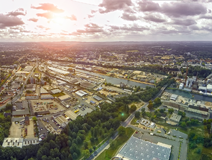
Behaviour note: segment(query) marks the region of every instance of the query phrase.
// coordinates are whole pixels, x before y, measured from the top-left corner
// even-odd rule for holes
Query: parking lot
[[[84,115],[93,111],[90,107],[84,104],[80,104],[82,105],[78,105],[72,108],[73,111],[77,113],[76,114],[84,116]],[[76,112],[77,111],[79,112]]]
[[[38,120],[37,118],[38,126],[39,135],[42,135],[45,137],[47,134],[48,133],[47,130],[42,122],[41,118],[39,118]],[[39,136],[39,137],[40,137],[41,136]]]

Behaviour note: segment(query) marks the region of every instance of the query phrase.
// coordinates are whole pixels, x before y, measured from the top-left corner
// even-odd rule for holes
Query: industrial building
[[[179,89],[183,89],[184,85],[185,84],[181,83],[180,82]]]
[[[64,101],[72,98],[70,96],[66,94],[67,95],[64,95],[57,98],[61,101]]]
[[[68,123],[68,121],[64,116],[60,115],[56,117],[54,117],[54,119],[60,126],[64,128]]]
[[[34,92],[36,91],[36,84],[27,84],[26,86],[26,90],[28,90]]]
[[[170,118],[170,120],[178,124],[180,121],[182,116],[175,113],[173,113]]]
[[[170,100],[176,101],[178,97],[178,95],[174,94],[172,94],[170,98]]]
[[[119,152],[116,157],[122,158],[124,160],[169,160],[172,146],[167,144],[159,143],[157,144],[142,140],[132,136],[123,147]]]
[[[48,67],[48,69],[54,72],[65,75],[68,75],[70,72],[59,69],[51,67]]]
[[[19,116],[29,116],[30,115],[28,105],[28,103],[25,99],[24,101],[15,103],[15,105],[13,107],[12,116],[18,117]]]
[[[81,97],[85,96],[86,94],[87,96],[87,93],[81,90],[80,90],[76,92],[75,93],[75,94]]]
[[[58,89],[54,89],[50,91],[53,93],[51,94],[55,94],[63,92],[62,91]]]
[[[5,138],[3,142],[2,147],[17,147],[22,148],[23,146],[27,146],[32,144],[33,145],[39,144],[39,142],[38,138],[27,139],[21,138]]]
[[[101,101],[102,99],[102,98],[96,95],[94,95],[93,98],[98,101]]]

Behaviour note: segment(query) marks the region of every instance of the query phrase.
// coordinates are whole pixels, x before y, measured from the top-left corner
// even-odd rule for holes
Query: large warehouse
[[[171,151],[171,146],[169,145],[161,144],[163,143],[156,144],[146,141],[137,138],[132,136],[127,142],[124,146],[119,152],[116,157],[120,157],[121,158],[124,160],[169,160]]]

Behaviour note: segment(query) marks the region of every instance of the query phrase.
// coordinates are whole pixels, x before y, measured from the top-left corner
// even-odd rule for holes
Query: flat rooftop
[[[171,148],[169,148],[159,145],[146,141],[137,138],[132,136],[127,142],[124,146],[119,152],[116,157],[120,157],[124,159],[122,160],[169,160],[171,151]]]
[[[170,118],[170,120],[174,121],[179,122],[182,116],[180,115],[176,115],[178,114],[173,113]]]

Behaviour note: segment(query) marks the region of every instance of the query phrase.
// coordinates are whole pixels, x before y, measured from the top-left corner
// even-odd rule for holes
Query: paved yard
[[[14,123],[16,122],[12,122],[12,124],[10,128],[10,133],[9,138],[21,138],[21,127],[20,123],[16,124]]]
[[[32,120],[31,119],[28,126],[25,126],[26,129],[27,127],[27,134],[26,138],[34,138],[34,124]]]

